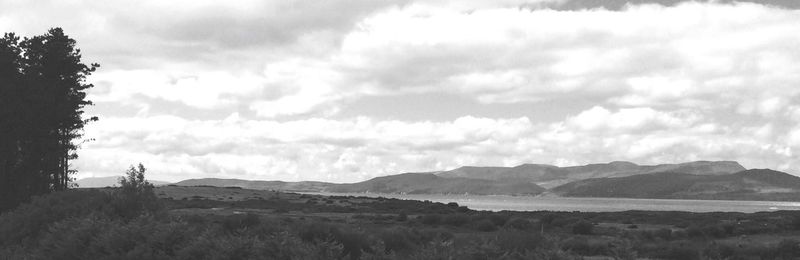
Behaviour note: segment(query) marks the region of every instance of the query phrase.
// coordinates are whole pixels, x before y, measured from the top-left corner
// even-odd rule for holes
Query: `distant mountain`
[[[240,187],[248,189],[268,190],[294,191],[299,192],[303,191],[308,192],[317,192],[326,190],[327,188],[336,184],[331,183],[310,181],[296,182],[270,181],[255,181],[235,179],[202,178],[204,179],[190,179],[181,181],[173,184],[180,186],[201,186],[236,187]]]
[[[550,192],[557,195],[571,197],[604,197],[637,198],[686,199],[718,199],[741,200],[789,200],[800,201],[800,177],[777,171],[765,169],[754,169],[741,171],[733,174],[715,175],[699,175],[676,172],[663,172],[611,178],[596,178],[576,181],[553,188]]]
[[[94,177],[84,178],[80,179],[75,182],[79,188],[97,188],[118,186],[119,179],[123,176],[109,176],[107,177]],[[168,182],[154,180],[147,180],[151,183],[156,186],[166,185],[170,183]]]
[[[791,200],[800,201],[800,178],[787,173],[765,169],[747,170],[735,161],[699,161],[675,164],[639,165],[629,162],[617,161],[613,162],[566,167],[540,164],[525,164],[514,167],[484,167],[466,166],[447,171],[428,173],[406,173],[379,177],[357,183],[341,184],[307,181],[303,182],[257,181],[209,178],[185,180],[174,184],[182,186],[232,186],[253,189],[304,192],[375,193],[442,194],[507,195],[536,195],[543,194],[573,197],[667,198],[684,199],[778,200]]]
[[[700,161],[677,164],[645,165],[639,165],[629,162],[616,161],[616,162],[579,166],[563,167],[541,164],[525,164],[514,167],[477,167],[467,166],[448,171],[438,172],[437,176],[448,178],[456,177],[478,179],[532,182],[543,187],[550,188],[567,183],[579,180],[595,178],[620,177],[660,172],[678,172],[697,175],[714,175],[729,174],[745,170],[745,168],[736,162],[730,161]]]
[[[527,182],[514,182],[456,177],[445,178],[429,173],[406,173],[401,174],[374,178],[370,180],[362,182],[350,184],[342,184],[333,186],[327,191],[334,192],[352,192],[397,193],[420,194],[464,194],[489,195],[534,195],[542,193],[545,189],[535,184]]]

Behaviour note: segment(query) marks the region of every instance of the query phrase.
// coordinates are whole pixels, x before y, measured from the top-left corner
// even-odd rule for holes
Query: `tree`
[[[85,82],[86,78],[100,65],[82,63],[80,50],[76,48],[76,41],[64,34],[61,28],[52,28],[46,34],[20,40],[14,33],[7,33],[0,41],[0,120],[0,176],[0,187],[2,191],[0,199],[0,210],[8,209],[35,195],[68,188],[76,171],[70,167],[70,162],[78,157],[76,152],[83,134],[83,126],[92,121],[96,121],[97,117],[83,118],[84,108],[93,104],[86,97],[86,90],[94,86]]]
[[[19,142],[23,133],[22,106],[21,97],[23,96],[21,62],[21,50],[19,46],[19,37],[12,33],[7,33],[0,40],[0,211],[11,207],[20,200],[23,185],[13,182],[19,177],[15,170],[18,166],[21,154],[19,147]]]
[[[137,167],[132,166],[126,171],[126,175],[119,180],[120,187],[114,193],[115,196],[113,206],[117,214],[127,219],[130,219],[140,215],[142,213],[154,213],[159,210],[162,206],[158,203],[158,199],[154,191],[154,185],[145,179],[146,168],[140,163]]]

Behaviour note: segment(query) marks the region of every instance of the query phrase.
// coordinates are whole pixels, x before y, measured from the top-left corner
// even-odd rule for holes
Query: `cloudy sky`
[[[96,85],[88,97],[97,104],[86,112],[102,119],[86,127],[86,136],[97,140],[84,145],[76,165],[81,177],[121,175],[127,166],[141,161],[150,169],[148,178],[169,181],[205,177],[298,181],[303,180],[349,182],[403,172],[443,170],[465,165],[513,166],[524,163],[544,163],[564,166],[623,160],[644,164],[670,163],[697,160],[736,160],[748,168],[772,168],[800,175],[800,10],[800,3],[794,0],[687,2],[673,0],[631,1],[554,0],[522,1],[402,0],[146,1],[46,1],[0,0],[0,31],[29,35],[43,34],[49,27],[61,27],[78,42],[86,61],[103,65],[89,80]]]

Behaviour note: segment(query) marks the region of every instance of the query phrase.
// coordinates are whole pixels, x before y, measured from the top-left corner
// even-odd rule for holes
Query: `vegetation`
[[[30,202],[0,216],[0,259],[259,259],[265,256],[278,259],[578,259],[589,256],[614,259],[793,259],[800,256],[800,233],[797,212],[725,213],[652,212],[638,211],[599,213],[585,212],[491,212],[470,210],[453,203],[449,204],[381,198],[342,196],[323,196],[232,188],[167,186],[154,189],[144,178],[146,169],[140,165],[128,170],[126,178],[116,188],[68,190],[36,197]]]
[[[93,86],[84,81],[99,65],[95,64],[88,65],[81,62],[80,50],[76,48],[76,42],[65,34],[60,28],[49,29],[46,34],[23,39],[12,33],[6,33],[0,40],[0,134],[0,208],[0,212],[11,208],[35,195],[64,190],[68,188],[75,170],[70,168],[70,161],[78,157],[75,152],[78,147],[84,125],[98,118],[83,118],[83,108],[93,103],[86,99],[85,90]]]

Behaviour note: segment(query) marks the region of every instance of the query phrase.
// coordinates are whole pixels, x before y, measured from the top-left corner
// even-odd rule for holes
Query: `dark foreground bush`
[[[506,227],[507,226],[514,229],[521,230],[528,230],[532,228],[533,227],[532,223],[528,220],[523,218],[513,218],[506,223]]]
[[[62,192],[58,192],[36,197],[29,203],[21,205],[14,210],[0,215],[0,247],[18,244],[28,245],[38,240],[41,233],[47,230],[50,224],[69,218],[83,217],[90,214],[101,215],[108,215],[111,211],[110,205],[112,198],[109,194],[94,190],[71,190]]]
[[[577,234],[586,235],[592,234],[594,226],[593,224],[587,221],[579,221],[573,225],[572,230],[573,234]]]
[[[428,214],[421,217],[421,221],[423,224],[430,225],[436,225],[440,224],[441,220],[442,220],[442,216],[438,214]]]

